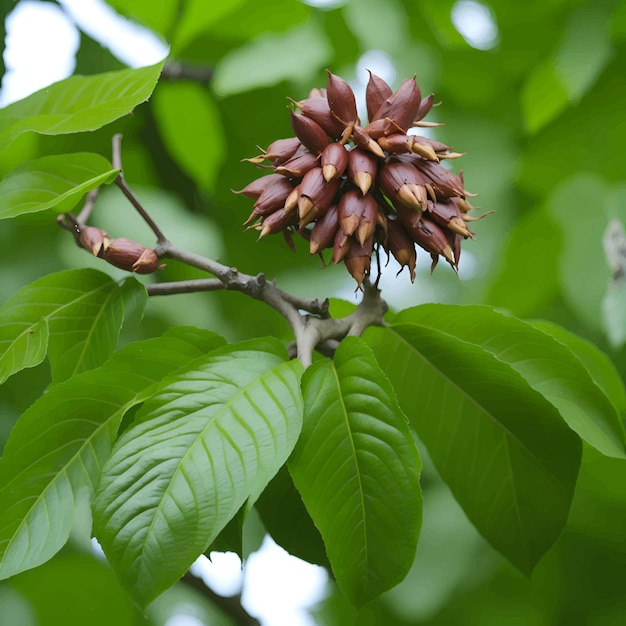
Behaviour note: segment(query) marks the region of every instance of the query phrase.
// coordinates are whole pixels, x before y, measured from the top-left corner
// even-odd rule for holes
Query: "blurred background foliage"
[[[452,164],[463,169],[468,190],[480,193],[474,204],[497,212],[475,225],[476,239],[465,243],[459,279],[445,266],[428,275],[429,259],[419,256],[415,285],[390,265],[383,273],[383,295],[395,309],[427,302],[490,304],[525,318],[542,318],[562,325],[606,351],[623,378],[626,373],[626,238],[623,227],[626,216],[626,118],[624,114],[626,51],[626,3],[619,0],[549,0],[468,2],[451,0],[349,0],[320,7],[293,0],[158,0],[108,0],[114,10],[150,28],[171,46],[170,65],[150,100],[124,119],[94,133],[49,137],[24,134],[0,155],[0,177],[25,160],[41,155],[86,150],[110,156],[111,134],[122,131],[125,177],[173,242],[251,273],[262,271],[285,289],[305,296],[336,296],[355,303],[354,283],[342,266],[322,269],[319,258],[309,258],[305,242],[297,241],[297,255],[290,252],[280,236],[255,243],[256,235],[241,229],[252,202],[233,192],[261,173],[242,161],[275,139],[292,135],[285,97],[304,98],[312,86],[325,86],[327,67],[363,92],[368,67],[388,78],[393,87],[414,74],[424,94],[434,92],[441,103],[426,119],[446,122],[430,134],[468,155]],[[626,608],[626,464],[586,451],[568,529],[527,581],[477,535],[428,461],[424,473],[424,526],[413,571],[401,585],[356,615],[333,590],[315,616],[319,624],[438,624],[622,625]],[[105,565],[71,546],[51,562],[0,587],[0,605],[17,619],[12,624],[60,624],[50,612],[67,588],[80,618],[62,614],[64,623],[141,623]],[[268,334],[288,339],[286,323],[271,310],[236,293],[219,292],[152,299],[143,322],[125,330],[124,342],[157,333],[174,324],[194,324],[222,333],[230,340]],[[0,301],[41,275],[65,268],[92,266],[115,274],[76,247],[47,212],[4,221],[0,230]],[[17,416],[49,383],[46,364],[13,376],[0,393],[0,448]],[[115,188],[102,192],[92,221],[112,233],[151,244],[151,235]],[[75,72],[92,75],[124,66],[107,50],[82,31]],[[465,32],[468,6],[486,16],[481,40]],[[196,271],[171,262],[159,278],[169,280],[197,277]],[[180,601],[196,603],[202,619],[211,624],[211,609],[192,594]],[[165,623],[168,606],[162,599],[149,618],[155,624]],[[202,81],[175,77],[180,66],[201,76]],[[72,581],[64,592],[51,585],[62,578]],[[1,2],[5,17],[16,3]]]

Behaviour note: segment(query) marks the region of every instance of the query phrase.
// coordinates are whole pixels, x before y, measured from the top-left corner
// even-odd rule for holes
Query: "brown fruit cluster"
[[[361,126],[354,93],[346,81],[329,72],[326,89],[315,89],[302,101],[292,101],[299,111],[290,113],[295,137],[274,140],[260,155],[245,160],[273,172],[251,182],[239,192],[255,201],[253,210],[245,224],[260,231],[259,238],[282,231],[293,250],[292,234],[297,233],[309,240],[311,255],[331,247],[334,264],[343,261],[359,287],[370,271],[372,251],[380,246],[393,255],[402,267],[407,266],[413,282],[416,262],[416,244],[431,254],[433,270],[441,256],[457,271],[462,239],[474,236],[466,222],[476,220],[467,214],[470,209],[463,179],[441,165],[439,161],[462,156],[443,143],[408,132],[410,128],[438,125],[422,121],[433,105],[433,94],[423,98],[414,78],[405,80],[395,92],[379,77],[371,73],[366,92],[366,102],[369,124]]]
[[[88,226],[80,229],[78,240],[79,245],[96,256],[121,269],[140,274],[148,274],[162,268],[155,250],[147,248],[136,242],[125,238],[110,239],[109,235],[104,231],[96,227]]]

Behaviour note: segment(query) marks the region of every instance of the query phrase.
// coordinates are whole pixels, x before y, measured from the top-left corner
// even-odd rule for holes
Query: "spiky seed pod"
[[[327,134],[317,122],[301,114],[290,113],[292,126],[297,137],[304,146],[316,156],[329,144],[329,140]]]
[[[79,245],[97,257],[101,257],[105,246],[108,246],[110,242],[110,238],[106,232],[96,227],[91,226],[87,226],[80,229],[78,240]]]
[[[121,269],[140,274],[147,274],[153,272],[160,268],[158,256],[153,249],[147,248],[136,242],[125,238],[118,238],[111,241],[108,246],[103,249],[102,257],[109,263]]]
[[[311,255],[331,247],[334,264],[343,261],[359,287],[370,271],[372,250],[382,245],[403,267],[408,267],[411,280],[415,277],[416,243],[431,255],[433,269],[442,255],[456,271],[459,262],[461,239],[474,237],[466,223],[478,219],[467,214],[473,208],[468,202],[462,174],[457,175],[442,167],[437,161],[461,157],[444,143],[407,132],[411,126],[439,126],[422,120],[433,105],[433,95],[423,98],[414,77],[403,81],[395,93],[383,79],[371,73],[366,90],[366,104],[370,124],[362,126],[358,118],[354,94],[346,81],[329,72],[326,89],[313,89],[305,100],[291,101],[301,112],[290,112],[295,137],[276,140],[250,162],[273,171],[239,191],[256,202],[248,221],[264,237],[281,231],[292,250],[294,233],[307,239]],[[97,241],[88,249],[97,251]]]
[[[339,228],[339,215],[337,205],[331,205],[323,216],[319,218],[311,231],[309,243],[310,243],[310,255],[316,254],[319,251],[328,247],[334,242],[336,234]]]
[[[329,143],[321,153],[320,160],[324,177],[327,182],[341,178],[345,171],[349,161],[349,155],[352,151],[348,152],[344,145],[339,143]]]
[[[393,93],[393,91],[389,85],[381,78],[374,74],[370,70],[368,83],[366,89],[366,96],[367,112],[370,123],[377,119],[376,114],[383,104]]]
[[[372,153],[360,148],[353,148],[349,153],[348,157],[347,174],[348,179],[356,186],[360,189],[362,194],[365,195],[371,187],[376,178],[379,160]]]
[[[399,221],[395,220],[388,220],[387,227],[387,237],[383,244],[386,251],[392,254],[400,266],[399,274],[406,265],[409,269],[411,282],[414,282],[415,277],[416,257],[415,245],[413,240]]]
[[[347,82],[341,78],[328,71],[328,78],[326,90],[327,94],[328,102],[332,115],[345,126],[352,124],[357,124],[359,120],[357,112],[356,100],[353,91]]]

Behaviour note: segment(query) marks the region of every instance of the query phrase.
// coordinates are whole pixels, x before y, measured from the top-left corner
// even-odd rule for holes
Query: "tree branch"
[[[248,614],[241,604],[241,596],[239,595],[228,597],[221,596],[208,587],[202,580],[188,571],[183,577],[184,582],[195,589],[217,606],[240,626],[260,626],[260,622]]]
[[[151,296],[226,289],[240,292],[265,303],[274,309],[288,321],[294,334],[295,341],[290,350],[306,367],[312,363],[313,351],[319,349],[323,354],[332,356],[340,340],[349,335],[360,335],[369,325],[384,325],[383,317],[388,307],[380,295],[377,283],[363,282],[363,299],[354,312],[346,317],[336,319],[330,317],[328,299],[323,301],[295,296],[279,289],[273,281],[267,281],[264,274],[248,275],[228,266],[175,245],[170,242],[132,192],[124,180],[121,153],[121,134],[115,134],[112,141],[112,160],[114,167],[121,171],[115,182],[158,238],[154,250],[159,258],[171,258],[211,274],[216,278],[181,281],[149,285],[145,288]],[[93,209],[97,194],[95,190],[88,197],[78,218],[69,213],[57,221],[77,238],[81,228]]]

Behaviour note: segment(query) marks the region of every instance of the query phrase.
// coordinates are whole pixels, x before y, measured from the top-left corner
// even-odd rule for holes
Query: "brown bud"
[[[463,219],[460,209],[452,202],[435,202],[437,203],[428,202],[428,212],[435,222],[464,237],[473,237],[473,233],[468,229]]]
[[[369,71],[370,77],[366,89],[366,100],[368,119],[370,123],[376,119],[375,115],[385,101],[387,99],[391,96],[393,92],[390,86],[382,79]]]
[[[461,196],[472,195],[464,189],[460,177],[437,163],[416,158],[413,162],[418,169],[428,178],[437,194],[445,196]]]
[[[371,256],[373,248],[373,237],[370,237],[366,242],[362,243],[352,240],[344,259],[344,262],[349,272],[356,281],[359,288],[362,285],[364,278],[369,275],[371,264]]]
[[[424,190],[425,177],[419,172],[415,168],[412,164],[402,161],[395,161],[384,165],[379,174],[378,178],[381,189],[394,204],[398,201],[419,211],[423,209],[426,198],[426,194]]]
[[[420,121],[431,109],[433,105],[434,98],[434,94],[430,94],[430,95],[422,99],[419,106],[414,119],[414,124]],[[439,125],[438,123],[433,125]]]
[[[344,234],[341,228],[339,228],[336,233],[334,241],[332,259],[335,264],[337,264],[343,260],[349,251],[351,242],[351,238]]]
[[[261,230],[258,240],[270,234],[275,234],[285,229],[290,226],[297,224],[298,220],[297,214],[293,211],[289,211],[283,207],[264,218],[263,222],[257,227]]]
[[[376,118],[389,118],[392,122],[396,129],[395,132],[391,127],[388,133],[400,132],[405,133],[412,124],[415,119],[421,103],[421,92],[414,78],[412,79],[407,79],[403,81],[398,89],[389,97],[376,114]]]
[[[284,177],[279,174],[268,174],[252,181],[242,189],[238,191],[232,190],[235,194],[243,194],[248,197],[255,200],[258,199],[262,192],[273,183]]]
[[[345,235],[352,235],[357,229],[360,222],[362,210],[362,201],[363,197],[357,190],[350,190],[343,194],[338,204],[339,218],[339,222],[341,229]]]
[[[329,107],[334,117],[346,126],[352,123],[358,123],[358,118],[356,102],[353,90],[346,81],[327,70],[328,74],[327,88],[326,88]]]
[[[318,155],[329,142],[327,134],[318,123],[302,114],[298,114],[291,112],[290,114],[292,126],[297,137],[304,146],[310,150],[313,154]]]
[[[326,97],[311,97],[301,101],[293,101],[296,106],[301,110],[302,114],[318,123],[331,138],[337,139],[341,136],[345,126],[332,115],[328,101]]]
[[[348,155],[347,177],[361,190],[363,195],[367,193],[376,177],[378,168],[378,160],[371,152],[358,148],[353,148]]]
[[[349,156],[348,152],[343,144],[333,142],[327,145],[322,152],[320,160],[324,177],[327,182],[335,179],[339,179],[343,174],[348,164]]]
[[[316,222],[310,234],[310,252],[312,255],[325,248],[329,247],[334,240],[339,226],[338,208],[337,205],[331,205],[328,209],[325,214],[320,217]]]
[[[258,215],[266,215],[280,208],[284,205],[286,199],[289,195],[295,185],[290,181],[283,177],[269,184],[261,194],[254,204],[254,213]]]
[[[306,149],[301,152],[300,150],[290,159],[281,165],[275,168],[275,173],[288,177],[301,178],[308,171],[318,165],[318,158],[312,153]]]
[[[453,251],[449,243],[443,230],[433,222],[422,217],[418,220],[417,224],[412,224],[409,220],[404,220],[402,215],[399,214],[399,218],[415,242],[426,251],[432,254],[443,256],[454,266],[454,260]]]
[[[108,234],[104,231],[98,228],[89,226],[80,229],[78,241],[82,247],[90,252],[97,257],[101,257],[104,249],[110,242]]]
[[[355,125],[352,131],[351,137],[357,146],[361,148],[369,151],[379,158],[384,159],[385,155],[383,151],[375,140],[371,138],[367,132],[360,125]]]
[[[264,154],[264,158],[271,161],[274,165],[278,165],[286,161],[294,155],[296,151],[303,145],[297,137],[290,137],[276,140],[270,144]]]
[[[302,228],[329,207],[339,188],[340,180],[332,180],[328,183],[324,178],[321,166],[308,171],[303,178],[300,184],[300,194],[298,198],[298,210],[300,218],[300,228]]]
[[[157,254],[153,249],[147,248],[136,242],[125,238],[119,238],[111,241],[109,245],[104,249],[102,256],[109,263],[121,269],[141,274],[147,274],[159,269],[159,260]]]
[[[392,254],[401,267],[400,272],[406,265],[409,269],[411,283],[415,280],[416,252],[414,242],[400,222],[396,220],[388,220],[388,229],[386,242],[384,244],[385,249]]]

